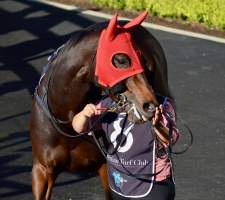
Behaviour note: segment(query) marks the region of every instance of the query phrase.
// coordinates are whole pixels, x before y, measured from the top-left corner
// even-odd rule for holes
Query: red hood
[[[138,55],[137,50],[133,44],[131,36],[132,28],[135,26],[140,25],[147,15],[147,12],[145,12],[133,20],[129,22],[122,27],[117,24],[117,14],[112,18],[107,28],[103,29],[101,33],[98,45],[96,57],[96,67],[95,74],[97,78],[99,84],[106,87],[111,87],[123,80],[129,77],[144,71]],[[131,67],[125,69],[121,69],[117,68],[112,64],[112,60],[113,56],[118,53],[123,53],[127,54],[130,58],[131,62]]]

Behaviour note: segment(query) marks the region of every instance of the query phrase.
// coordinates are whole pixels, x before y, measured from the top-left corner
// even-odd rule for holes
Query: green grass
[[[116,9],[121,9],[135,11],[148,10],[151,15],[167,18],[176,19],[180,19],[189,22],[195,22],[203,24],[211,28],[216,28],[225,31],[225,0],[90,0],[100,6],[109,7]]]

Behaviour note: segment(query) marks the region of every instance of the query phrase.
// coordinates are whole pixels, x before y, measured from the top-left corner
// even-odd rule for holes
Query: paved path
[[[28,122],[34,88],[38,81],[42,67],[46,63],[46,59],[50,52],[69,39],[73,32],[103,19],[84,15],[75,11],[66,11],[33,2],[12,0],[1,0],[0,5],[0,95],[0,199],[14,200],[21,199],[26,200],[31,199],[31,148],[28,131]],[[178,110],[194,132],[194,143],[190,151],[181,156],[174,156],[177,188],[176,200],[225,200],[225,185],[225,106],[224,102],[225,96],[225,45],[200,39],[168,33],[157,30],[150,30],[160,42],[165,51],[168,62],[169,72],[169,79],[172,91],[177,100]],[[74,199],[87,200],[103,199],[103,195],[98,177],[94,177],[87,179],[74,175],[63,173],[58,179],[53,192],[53,199],[58,200]]]

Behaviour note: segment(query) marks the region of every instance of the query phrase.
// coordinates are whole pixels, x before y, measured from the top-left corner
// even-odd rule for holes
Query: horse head
[[[153,64],[146,66],[146,60],[151,60],[151,58],[145,58],[146,55],[143,54],[143,49],[138,47],[133,37],[133,33],[136,27],[140,25],[147,15],[147,11],[138,16],[138,17],[122,26],[117,23],[117,14],[112,18],[108,25],[101,33],[98,45],[96,57],[96,66],[95,73],[98,83],[105,89],[109,88],[110,94],[115,100],[119,98],[120,102],[124,100],[124,109],[129,115],[129,119],[135,122],[147,121],[152,117],[155,111],[155,108],[158,104],[153,86],[150,82],[154,80],[148,80],[145,72],[153,73],[154,71]]]

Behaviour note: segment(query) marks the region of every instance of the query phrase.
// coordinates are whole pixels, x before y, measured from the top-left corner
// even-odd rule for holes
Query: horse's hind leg
[[[105,194],[106,199],[108,200],[112,200],[112,196],[108,181],[107,170],[106,164],[103,164],[98,171],[99,175],[101,179],[102,184]]]
[[[35,163],[33,166],[32,173],[32,189],[34,197],[35,200],[49,200],[51,196],[53,185],[55,178],[53,173],[49,173],[49,169],[48,171],[44,166],[39,163]]]

